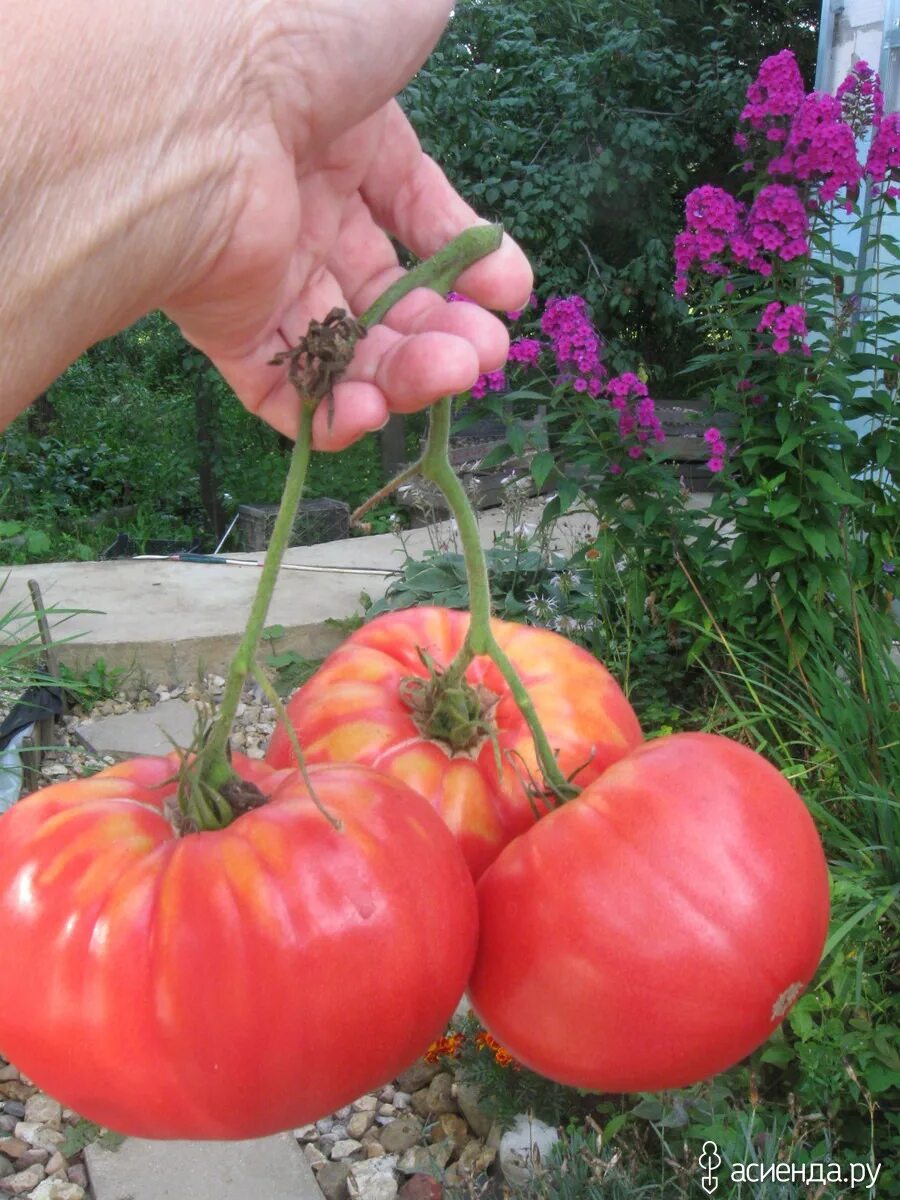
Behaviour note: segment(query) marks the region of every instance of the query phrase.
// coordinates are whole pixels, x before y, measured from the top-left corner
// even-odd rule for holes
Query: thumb
[[[282,135],[295,144],[322,146],[377,111],[408,83],[424,62],[439,39],[454,4],[452,0],[360,0],[321,0],[317,3],[274,4],[281,15],[274,36],[269,35],[269,69],[276,75],[269,93],[273,98],[279,126],[289,121],[291,128],[282,128]]]

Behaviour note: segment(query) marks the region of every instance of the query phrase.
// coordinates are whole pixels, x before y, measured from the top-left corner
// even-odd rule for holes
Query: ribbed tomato
[[[404,678],[429,675],[419,653],[424,651],[439,668],[445,668],[458,653],[468,630],[469,614],[444,608],[422,607],[382,615],[353,633],[292,698],[287,710],[308,762],[362,761],[405,782],[428,799],[453,831],[476,880],[507,843],[535,822],[534,802],[526,792],[527,776],[541,779],[530,732],[499,670],[488,657],[476,657],[465,673],[467,683],[484,689],[495,740],[481,730],[469,745],[456,750],[429,734],[405,700]],[[549,630],[494,620],[493,632],[527,689],[564,775],[586,786],[642,740],[638,720],[615,679],[591,654]],[[287,734],[278,728],[265,758],[275,767],[296,763]]]
[[[815,973],[826,937],[829,913],[828,870],[814,823],[798,794],[765,759],[733,741],[712,735],[681,734],[646,743],[505,849],[478,884],[481,929],[478,956],[467,994],[482,1021],[512,1054],[539,1073],[567,1084],[598,1091],[654,1091],[697,1082],[738,1062],[771,1034]]]
[[[0,958],[27,986],[30,1002],[0,1005],[0,1051],[40,1086],[84,1116],[124,1133],[155,1138],[253,1138],[315,1120],[392,1077],[416,1058],[443,1029],[465,986],[477,940],[475,891],[465,863],[446,827],[420,796],[382,774],[357,766],[321,767],[310,773],[317,798],[343,826],[339,831],[316,808],[297,771],[279,773],[235,757],[238,770],[271,794],[265,804],[245,813],[224,830],[176,836],[163,810],[175,764],[174,756],[126,763],[87,779],[53,785],[20,802],[0,818]]]

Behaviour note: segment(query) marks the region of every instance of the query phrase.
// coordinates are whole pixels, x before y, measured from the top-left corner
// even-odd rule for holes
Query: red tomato
[[[735,742],[711,734],[678,734],[645,744],[508,847],[478,883],[481,936],[468,996],[480,1019],[514,1056],[538,1072],[566,1084],[597,1091],[654,1091],[697,1082],[738,1062],[771,1034],[815,973],[826,936],[829,912],[828,879],[824,854],[811,817],[797,793],[765,759]]]
[[[317,1119],[397,1074],[441,1034],[465,986],[477,943],[476,903],[471,878],[450,833],[422,798],[387,776],[356,766],[321,767],[310,773],[317,797],[344,825],[337,831],[314,805],[298,772],[276,773],[236,758],[236,767],[271,793],[267,803],[238,817],[227,829],[177,837],[162,811],[175,764],[173,757],[128,762],[88,779],[54,785],[20,802],[0,819],[0,960],[24,983],[31,1002],[0,1005],[0,1053],[68,1107],[119,1132],[154,1138],[255,1138]]]
[[[427,798],[452,830],[476,879],[510,840],[532,825],[537,815],[522,783],[527,771],[541,779],[530,732],[499,670],[488,657],[476,657],[465,674],[469,684],[485,686],[499,701],[493,715],[502,766],[498,772],[494,744],[483,734],[474,745],[454,754],[445,743],[428,739],[419,728],[401,693],[404,676],[428,677],[418,651],[425,650],[439,667],[447,667],[458,651],[468,630],[469,614],[441,608],[421,607],[387,614],[358,629],[292,698],[287,710],[308,762],[359,761],[401,779]],[[492,630],[526,686],[563,773],[585,787],[642,740],[638,720],[616,681],[591,654],[549,630],[495,620]],[[277,728],[266,757],[276,768],[295,764],[287,733]]]

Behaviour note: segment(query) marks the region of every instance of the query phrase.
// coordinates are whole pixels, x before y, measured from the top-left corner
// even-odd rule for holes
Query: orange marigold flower
[[[599,551],[595,548],[590,548],[585,551],[585,558],[588,560],[594,560],[599,559],[600,555]]]

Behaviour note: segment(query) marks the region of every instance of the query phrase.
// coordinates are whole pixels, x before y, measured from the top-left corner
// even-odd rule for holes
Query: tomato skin
[[[768,1038],[815,972],[825,942],[829,913],[828,869],[814,823],[801,799],[774,767],[757,754],[725,738],[704,734],[677,734],[644,744],[583,792],[507,847],[478,883],[481,940],[467,995],[482,1021],[516,1058],[540,1073],[566,1084],[597,1091],[654,1091],[695,1083],[735,1064]]]
[[[354,632],[291,699],[286,709],[309,763],[357,760],[404,781],[427,798],[453,831],[476,880],[507,843],[535,823],[535,812],[521,781],[526,771],[541,779],[530,732],[497,667],[486,657],[476,657],[465,674],[470,685],[482,684],[500,698],[494,716],[503,766],[498,773],[493,744],[487,738],[476,751],[456,754],[421,734],[401,696],[401,681],[408,676],[428,676],[417,650],[422,648],[440,668],[448,665],[461,647],[470,623],[468,613],[435,607],[421,607],[385,614]],[[547,629],[494,620],[491,629],[523,680],[564,775],[585,787],[642,740],[639,722],[617,682],[591,654]],[[276,768],[296,764],[287,733],[278,727],[265,758]]]
[[[260,764],[244,768],[272,796],[223,830],[176,837],[161,811],[176,761],[171,757],[128,762],[88,779],[54,785],[21,801],[0,819],[0,962],[14,963],[33,1000],[27,1005],[5,1004],[0,1012],[0,1051],[47,1092],[86,1117],[122,1133],[153,1138],[256,1138],[319,1118],[399,1073],[442,1032],[465,986],[477,940],[477,905],[469,872],[448,830],[419,795],[374,771],[354,766],[321,767],[310,772],[316,795],[344,825],[338,833],[315,807],[298,771],[265,773]]]

